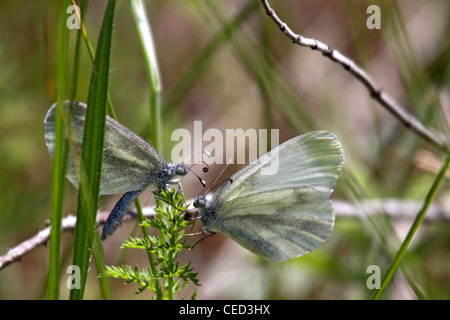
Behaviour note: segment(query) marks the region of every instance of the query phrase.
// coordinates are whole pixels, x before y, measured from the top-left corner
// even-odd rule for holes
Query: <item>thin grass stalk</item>
[[[139,40],[144,60],[144,68],[147,75],[150,100],[151,130],[150,140],[156,149],[163,155],[163,149],[161,134],[161,102],[162,84],[156,52],[151,29],[144,3],[139,0],[130,0],[129,2],[132,14]],[[137,198],[135,203],[140,223],[144,221],[142,209],[139,199]],[[158,274],[152,254],[148,254],[150,267],[154,275]],[[159,300],[162,296],[162,290],[158,281],[156,284],[156,293]],[[146,227],[142,226],[142,230],[144,237],[148,238],[148,233]]]
[[[81,35],[82,35],[90,58],[92,63],[94,63],[95,59],[95,54],[91,43],[87,35],[87,31],[84,24],[83,19],[84,15],[82,12],[81,14],[77,11],[76,13],[80,22],[81,31]],[[108,91],[107,102],[109,115],[114,119],[117,120],[110,96]],[[83,7],[87,9],[88,3],[86,3]],[[83,5],[84,1],[80,4]]]
[[[408,247],[415,233],[423,221],[427,210],[433,201],[445,176],[447,170],[450,162],[450,154],[449,152],[443,164],[430,189],[425,199],[422,207],[418,213],[411,227],[401,245],[394,259],[385,276],[379,289],[375,293],[373,297],[374,300],[379,300],[381,296],[385,290],[392,279],[397,269],[406,253]]]
[[[65,189],[65,174],[68,156],[67,142],[64,137],[63,106],[63,102],[65,95],[65,81],[67,73],[68,31],[66,24],[66,11],[70,1],[62,1],[60,8],[60,16],[58,32],[58,57],[56,79],[56,99],[58,103],[58,111],[55,118],[56,134],[55,149],[52,173],[51,206],[51,231],[49,245],[49,263],[47,281],[47,299],[51,300],[55,300],[59,299],[60,259],[61,231],[61,222],[63,214],[63,209]]]
[[[158,273],[154,259],[153,255],[151,252],[147,252],[147,255],[149,260],[149,264],[152,274],[156,276]],[[139,200],[137,199],[136,198],[135,203],[137,212],[139,220],[141,224],[146,218],[144,217],[142,207]],[[163,293],[159,282],[158,280],[155,284],[155,288],[156,298],[157,300],[161,300],[163,296]],[[142,225],[141,229],[145,240],[149,238],[149,234],[146,227]]]
[[[93,249],[94,260],[96,267],[97,273],[100,274],[105,269],[106,265],[103,250],[102,244],[98,236],[94,236]],[[104,300],[112,300],[112,293],[110,283],[110,281],[104,277],[99,276],[98,279],[100,287],[100,291],[102,296]],[[97,235],[97,233],[94,234]]]
[[[69,97],[70,97],[70,100],[75,100],[78,86],[79,66],[80,58],[81,38],[82,34],[81,34],[80,30],[76,32],[76,36],[74,52],[73,65],[72,76],[72,80]],[[80,22],[84,20],[88,6],[86,1],[82,0],[80,3],[81,12],[78,12],[77,8],[75,7],[75,13]],[[75,0],[71,0],[73,6],[77,6],[76,5]]]

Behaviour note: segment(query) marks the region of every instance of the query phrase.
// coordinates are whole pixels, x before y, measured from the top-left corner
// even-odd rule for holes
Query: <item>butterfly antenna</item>
[[[199,180],[203,187],[206,187],[206,182],[199,176],[189,167],[188,170],[196,176]],[[204,170],[202,171],[206,172],[209,170],[206,168],[203,169],[207,169],[206,171]]]
[[[194,243],[194,244],[191,248],[187,249],[190,250],[194,249],[194,248],[198,243],[207,238],[215,235],[217,233],[210,231],[211,232],[206,232],[204,231],[202,232],[190,234],[185,234],[188,235],[198,235],[208,233],[207,235],[201,238],[201,239]]]
[[[184,163],[189,159],[200,153],[201,153],[205,154],[209,159],[211,156],[211,154],[207,151],[203,150],[203,151],[196,153],[186,158],[183,162]],[[203,159],[202,162],[204,162]]]
[[[191,168],[196,165],[200,163],[202,163],[206,166],[201,170],[206,173],[207,172],[209,171],[209,166],[204,160],[200,160],[202,161],[195,163],[190,167],[187,169],[191,172],[198,178],[203,187],[206,187],[206,182],[194,172]],[[210,153],[207,151],[203,151],[199,153],[203,153],[205,154],[209,157],[211,157]],[[186,158],[183,162],[183,163],[187,161],[190,157],[191,158],[197,154],[200,154],[198,153],[195,154],[190,156]]]
[[[212,185],[204,194],[204,196],[214,189],[216,187],[221,185],[227,181],[233,182],[232,181],[234,180],[230,179],[227,179],[219,184],[216,184],[218,180],[222,175],[224,171],[225,171],[232,161],[232,159],[229,159],[229,160],[225,167],[224,167],[216,178]]]

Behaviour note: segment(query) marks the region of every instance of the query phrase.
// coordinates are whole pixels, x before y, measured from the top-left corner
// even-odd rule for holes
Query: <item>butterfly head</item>
[[[200,196],[195,199],[193,204],[195,208],[197,208],[199,213],[199,217],[201,221],[203,228],[206,232],[212,232],[215,230],[212,230],[217,223],[217,217],[215,213],[214,209],[212,205],[212,202],[206,199],[205,196]]]
[[[181,164],[176,164],[174,168],[174,174],[180,176],[184,176],[191,170],[183,163],[179,163]]]
[[[194,201],[193,206],[201,211],[203,209],[208,209],[210,206],[210,202],[204,197],[206,196],[198,196]]]

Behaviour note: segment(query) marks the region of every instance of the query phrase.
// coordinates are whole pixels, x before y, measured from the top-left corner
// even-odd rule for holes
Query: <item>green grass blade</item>
[[[55,149],[52,173],[51,206],[51,232],[49,244],[49,262],[47,282],[47,299],[52,300],[59,299],[60,259],[61,229],[61,221],[63,213],[63,209],[65,188],[65,175],[67,160],[67,142],[64,136],[63,111],[63,102],[65,95],[65,81],[67,73],[68,29],[66,25],[66,11],[70,1],[61,1],[58,41],[58,56],[56,80],[57,88],[56,92],[59,112],[56,115],[56,136]]]
[[[79,5],[81,12],[77,13],[77,17],[79,14],[81,28],[77,35],[75,47],[74,65],[73,70],[71,93],[71,100],[76,100],[76,93],[78,78],[81,37],[83,36],[89,54],[91,58],[93,64],[95,60],[95,55],[87,35],[83,22],[87,12],[88,4],[87,0],[82,0]],[[93,249],[93,253],[95,258],[94,260],[96,267],[97,272],[104,269],[105,263],[102,247],[100,241],[95,241],[99,238],[94,237]],[[104,299],[108,300],[112,298],[110,283],[107,279],[103,278],[99,278],[100,290]],[[111,101],[108,94],[108,106],[110,109],[110,113],[114,114]]]
[[[79,197],[77,215],[77,223],[75,233],[74,260],[73,264],[79,267],[81,272],[81,284],[80,288],[75,288],[71,290],[70,299],[83,299],[89,265],[89,261],[94,236],[98,237],[95,231],[95,219],[98,203],[102,161],[108,87],[110,58],[115,7],[116,1],[110,0],[107,6],[101,29],[90,83],[90,87],[87,101],[88,105],[85,124],[83,142],[81,163]]]
[[[381,295],[385,290],[392,279],[393,276],[401,262],[414,235],[417,230],[423,221],[427,210],[433,201],[441,184],[445,177],[450,161],[450,152],[446,158],[427,195],[422,206],[415,219],[411,227],[401,245],[390,267],[387,272],[379,289],[375,293],[373,298],[376,300],[380,299]]]

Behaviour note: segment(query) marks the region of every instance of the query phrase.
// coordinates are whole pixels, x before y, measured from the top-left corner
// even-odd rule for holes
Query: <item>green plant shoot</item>
[[[190,262],[183,266],[180,266],[178,258],[179,253],[184,249],[190,248],[183,239],[184,235],[184,228],[194,222],[185,220],[185,216],[184,211],[188,208],[184,204],[184,199],[182,195],[172,189],[168,190],[160,189],[155,193],[157,199],[158,205],[155,209],[156,214],[153,219],[145,219],[141,225],[147,227],[154,227],[159,231],[157,236],[150,236],[142,238],[131,238],[124,243],[121,248],[133,248],[143,250],[155,257],[156,274],[151,267],[140,270],[137,265],[133,268],[130,266],[107,266],[105,271],[102,276],[125,279],[126,284],[133,283],[137,283],[138,287],[136,293],[138,294],[147,289],[151,290],[156,294],[156,298],[161,297],[162,299],[173,300],[175,294],[191,282],[199,286],[199,281],[196,274],[190,266]],[[196,290],[190,298],[195,300]],[[162,289],[164,292],[157,292]]]

